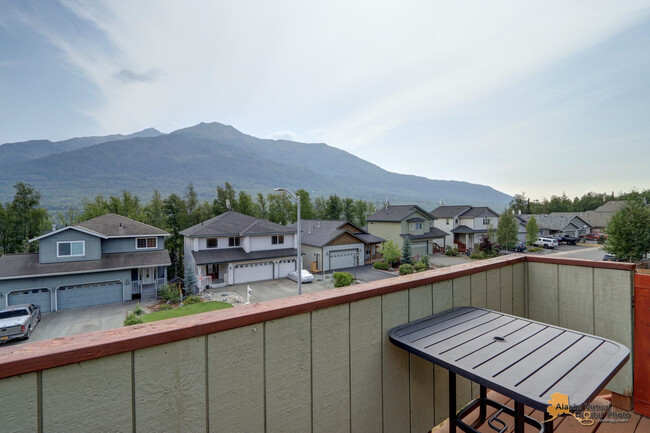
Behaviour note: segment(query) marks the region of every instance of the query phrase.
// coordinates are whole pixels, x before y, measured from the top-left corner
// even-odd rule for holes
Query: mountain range
[[[334,194],[372,201],[380,204],[387,200],[393,204],[417,204],[429,211],[440,204],[456,204],[487,205],[500,212],[509,202],[511,197],[488,186],[459,181],[430,179],[418,176],[393,173],[342,150],[320,143],[302,143],[284,140],[261,139],[242,133],[231,126],[215,123],[203,123],[166,134],[150,128],[134,134],[75,138],[62,141],[37,140],[0,145],[0,201],[10,201],[14,195],[13,185],[20,181],[31,184],[42,194],[42,205],[51,210],[80,205],[82,198],[92,199],[97,195],[117,195],[124,189],[137,194],[144,203],[149,200],[155,187],[164,197],[172,193],[183,194],[189,182],[193,183],[200,199],[210,200],[216,196],[216,186],[229,182],[237,190],[266,193],[279,186],[295,190],[303,188],[313,196]]]

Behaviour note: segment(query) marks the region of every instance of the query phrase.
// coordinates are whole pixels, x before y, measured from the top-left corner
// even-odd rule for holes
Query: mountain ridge
[[[434,180],[418,176],[393,173],[345,151],[320,143],[302,143],[285,140],[260,139],[241,132],[229,125],[212,122],[181,129],[165,134],[151,128],[128,136],[82,137],[56,142],[37,140],[11,144],[14,151],[24,147],[23,152],[15,152],[8,160],[0,145],[0,201],[9,201],[13,192],[12,186],[19,181],[30,183],[42,194],[44,206],[54,210],[69,206],[79,206],[83,197],[92,199],[97,195],[114,195],[125,189],[138,195],[143,202],[148,201],[155,187],[164,196],[172,193],[183,194],[188,183],[192,182],[201,200],[214,198],[216,186],[228,182],[237,189],[265,193],[278,186],[296,189],[303,188],[315,196],[334,194],[383,203],[386,199],[392,203],[411,203],[420,205],[429,210],[437,206],[440,198],[447,204],[467,203],[489,206],[500,212],[512,198],[488,186],[453,180]],[[42,148],[55,151],[44,155]],[[58,143],[65,144],[47,148]]]

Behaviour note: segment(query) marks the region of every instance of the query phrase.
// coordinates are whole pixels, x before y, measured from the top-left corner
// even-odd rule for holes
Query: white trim
[[[158,244],[157,237],[153,236],[149,236],[145,237],[144,236],[140,236],[135,238],[135,249],[138,250],[145,250],[156,249],[158,248]],[[147,247],[149,246],[142,247],[138,247],[138,240],[139,240],[144,238],[145,242],[145,246],[148,243],[148,239],[155,239],[156,245],[153,247]]]
[[[57,241],[56,246],[56,250],[57,258],[76,257],[81,257],[85,256],[85,240],[72,240],[70,241]],[[67,244],[78,243],[82,243],[82,253],[80,254],[72,254],[72,246],[70,246],[70,248],[71,254],[65,255],[60,255],[60,252],[59,245],[69,243]]]
[[[106,236],[106,239],[129,238],[140,237],[156,237],[160,236],[164,237],[171,236],[171,234],[167,233],[165,234],[153,234],[135,235],[131,235],[111,236]]]
[[[93,231],[88,229],[82,228],[75,226],[67,226],[52,232],[47,233],[38,237],[29,240],[29,242],[37,241],[41,239],[61,232],[69,229],[73,229],[83,233],[89,234],[90,235],[99,237],[103,239],[108,239],[108,237],[102,234]]]
[[[104,272],[124,270],[137,269],[144,267],[149,267],[170,266],[170,264],[152,264],[150,265],[134,266],[130,266],[115,268],[98,269],[77,271],[61,272],[57,273],[41,274],[34,274],[14,276],[4,277],[0,277],[0,281],[16,279],[37,278],[54,276],[63,275],[71,275]]]

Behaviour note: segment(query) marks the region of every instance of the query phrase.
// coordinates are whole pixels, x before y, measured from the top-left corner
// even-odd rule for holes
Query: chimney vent
[[[53,232],[56,231],[56,224],[52,224],[52,230]]]

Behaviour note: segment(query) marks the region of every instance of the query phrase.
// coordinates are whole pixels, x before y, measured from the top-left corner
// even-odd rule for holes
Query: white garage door
[[[291,272],[295,271],[296,269],[296,259],[291,259],[289,260],[283,260],[279,261],[278,278],[285,278]]]
[[[123,287],[121,281],[110,281],[106,282],[61,287],[57,291],[57,309],[62,310],[87,307],[112,303],[123,302]]]
[[[352,267],[356,266],[356,262],[355,257],[358,252],[356,249],[349,249],[351,250],[330,251],[329,256],[329,269],[331,270]]]
[[[21,291],[15,291],[8,294],[8,305],[28,304],[32,303],[40,306],[42,312],[51,312],[51,293],[49,289],[45,288],[36,289]]]
[[[254,263],[235,265],[234,272],[234,284],[273,279],[273,262],[261,262],[259,263]]]
[[[424,243],[419,242],[421,243],[412,243],[412,252],[414,256],[418,255],[420,259],[422,256],[427,255],[427,245],[428,244]]]

